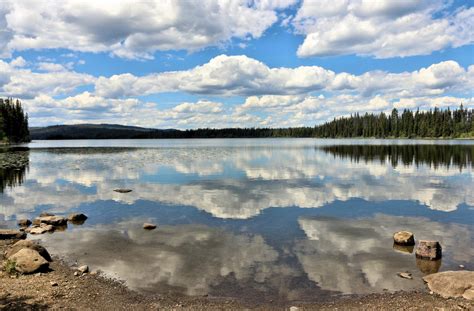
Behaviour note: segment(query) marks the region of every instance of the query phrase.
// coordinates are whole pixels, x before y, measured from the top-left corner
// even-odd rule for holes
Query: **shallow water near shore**
[[[232,297],[255,303],[267,301],[318,301],[335,295],[356,294],[424,288],[421,276],[432,272],[455,269],[462,265],[471,270],[474,256],[474,173],[473,169],[474,141],[386,140],[247,139],[182,140],[102,140],[80,141],[35,141],[28,145],[30,151],[8,151],[10,159],[17,153],[28,157],[23,166],[10,169],[0,168],[0,227],[15,227],[17,218],[35,218],[43,210],[63,216],[73,212],[83,212],[90,218],[82,225],[70,225],[65,231],[33,237],[40,239],[50,252],[122,280],[131,288],[143,292]],[[392,234],[400,230],[413,231],[416,239],[436,239],[443,245],[443,261],[431,262],[416,260],[412,249],[393,248]],[[141,228],[145,221],[159,225],[156,230],[146,231]],[[401,279],[396,273],[406,271],[413,273],[414,280]],[[114,193],[115,188],[132,188],[130,193]]]

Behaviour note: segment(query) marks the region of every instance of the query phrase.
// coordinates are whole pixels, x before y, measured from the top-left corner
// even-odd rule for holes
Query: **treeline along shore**
[[[36,139],[56,140],[63,139],[112,139],[189,138],[254,138],[287,137],[343,138],[474,138],[474,118],[473,109],[466,109],[461,105],[458,109],[452,110],[448,109],[442,110],[437,108],[427,111],[417,111],[405,110],[400,114],[396,108],[388,115],[384,113],[376,114],[366,113],[362,115],[357,113],[348,117],[340,117],[326,123],[312,127],[275,128],[226,128],[220,129],[204,128],[187,130],[167,129],[155,129],[127,126],[103,124],[60,125],[38,128],[30,128],[31,138]]]
[[[19,143],[25,142],[29,142],[30,140],[28,124],[28,115],[24,111],[21,102],[18,100],[14,100],[11,98],[4,99],[0,98],[0,144]]]

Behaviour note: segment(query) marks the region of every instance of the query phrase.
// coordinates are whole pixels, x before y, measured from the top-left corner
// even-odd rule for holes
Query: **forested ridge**
[[[315,127],[315,137],[377,137],[381,138],[390,137],[412,138],[419,137],[444,138],[451,138],[474,137],[474,117],[472,109],[464,109],[462,104],[459,109],[451,110],[449,109],[441,110],[437,108],[427,111],[418,111],[405,110],[400,114],[397,109],[393,109],[390,115],[387,115],[383,112],[377,115],[367,113],[362,116],[357,113],[348,117],[342,117]]]
[[[31,135],[33,139],[132,139],[155,138],[246,138],[269,137],[305,137],[328,138],[355,138],[359,137],[396,138],[474,138],[473,109],[466,109],[461,105],[458,109],[452,110],[448,109],[442,110],[437,108],[427,111],[418,111],[405,110],[400,113],[395,109],[388,115],[384,113],[376,114],[367,113],[362,115],[357,113],[348,117],[341,117],[317,126],[311,127],[277,128],[233,128],[215,129],[207,128],[187,130],[169,129],[165,130],[102,124],[62,125],[31,129]]]
[[[10,98],[4,99],[0,98],[0,143],[17,143],[26,142],[30,141],[28,123],[28,115],[24,111],[21,102],[18,100],[14,100]]]

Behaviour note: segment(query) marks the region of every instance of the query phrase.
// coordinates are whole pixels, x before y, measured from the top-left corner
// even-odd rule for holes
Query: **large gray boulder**
[[[18,252],[22,249],[26,248],[31,249],[36,251],[45,259],[50,262],[52,261],[51,257],[47,250],[42,246],[30,240],[20,240],[8,248],[5,253],[5,258],[9,259],[12,256]]]
[[[15,239],[25,239],[26,237],[26,233],[18,230],[2,229],[0,229],[0,240]]]
[[[49,267],[49,262],[39,254],[36,250],[28,248],[23,248],[9,258],[9,260],[15,262],[15,270],[19,272],[24,274],[28,274],[37,272],[42,271]]]
[[[474,271],[446,271],[428,275],[422,278],[431,290],[445,298],[458,297],[463,297],[469,300],[474,300]]]

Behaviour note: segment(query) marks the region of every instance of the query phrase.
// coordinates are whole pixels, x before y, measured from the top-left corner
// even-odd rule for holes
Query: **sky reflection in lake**
[[[6,187],[0,197],[0,218],[5,226],[14,226],[15,219],[34,216],[45,210],[59,214],[77,211],[85,212],[90,218],[83,226],[72,226],[67,231],[40,237],[52,252],[82,262],[125,280],[130,287],[145,291],[172,291],[192,295],[232,296],[253,300],[312,300],[337,293],[352,294],[404,289],[424,286],[418,277],[411,282],[398,277],[395,273],[407,270],[421,277],[414,255],[393,250],[391,237],[393,232],[404,229],[414,231],[417,239],[440,239],[445,254],[440,270],[471,264],[474,254],[472,249],[474,210],[472,156],[474,146],[469,142],[442,142],[445,146],[434,147],[422,140],[423,147],[391,140],[398,148],[351,147],[348,140],[343,141],[344,147],[336,147],[341,141],[297,139],[287,140],[256,140],[181,140],[175,144],[171,141],[144,141],[141,149],[139,141],[112,141],[113,147],[107,147],[108,141],[93,141],[94,148],[77,148],[87,142],[76,142],[68,148],[48,148],[48,141],[30,145],[28,170],[21,186]],[[160,226],[155,231],[147,232],[140,228],[144,221],[154,221]],[[127,194],[115,193],[113,189],[126,187],[134,190]],[[394,156],[404,158],[394,166]]]

